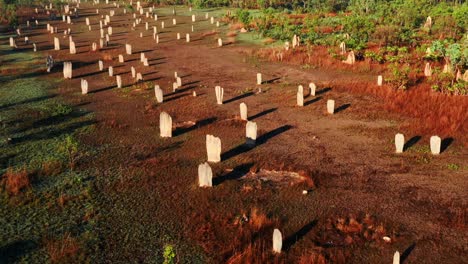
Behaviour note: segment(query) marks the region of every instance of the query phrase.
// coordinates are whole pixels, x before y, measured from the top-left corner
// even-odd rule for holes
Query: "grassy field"
[[[94,224],[89,216],[93,211],[91,179],[87,172],[74,170],[75,165],[83,156],[91,153],[76,139],[78,135],[92,131],[94,115],[66,103],[55,94],[60,81],[43,76],[45,70],[44,63],[45,59],[41,53],[23,52],[12,52],[9,47],[2,45],[0,49],[2,64],[0,82],[0,128],[1,142],[0,171],[3,175],[1,182],[4,191],[0,194],[0,225],[3,229],[0,233],[0,263],[9,263],[17,261],[28,263],[32,261],[43,262],[82,248],[81,243],[93,243],[92,229]],[[75,259],[80,254],[73,254]]]
[[[95,14],[96,5],[82,3],[79,16],[69,25],[59,21],[47,21],[61,29],[71,27],[79,54],[70,54],[65,36],[62,50],[56,51],[51,47],[52,35],[45,32],[45,24],[24,30],[38,45],[40,53],[32,53],[29,46],[20,42],[17,50],[0,45],[0,148],[1,191],[0,196],[0,263],[173,263],[164,260],[173,259],[175,263],[369,263],[390,262],[395,251],[401,251],[407,263],[458,263],[465,247],[463,233],[466,228],[465,169],[464,98],[413,91],[395,91],[388,87],[375,87],[376,72],[362,71],[330,58],[326,49],[317,47],[310,51],[297,49],[285,52],[285,62],[276,61],[274,47],[283,43],[266,40],[254,32],[240,33],[239,24],[221,23],[220,28],[203,19],[206,11],[220,19],[229,9],[193,10],[199,15],[190,44],[176,38],[176,34],[192,32],[188,7],[177,7],[177,25],[172,25],[172,7],[158,8],[159,20],[147,19],[152,28],[164,21],[167,27],[159,32],[161,40],[158,45],[141,24],[132,30],[132,14],[119,11],[112,19],[113,35],[109,46],[92,52],[90,44],[98,39],[100,15]],[[213,165],[213,188],[198,188],[197,166],[206,161],[206,134],[222,138],[222,161]],[[245,148],[245,122],[239,119],[239,105],[242,101],[249,106],[249,120],[259,124],[256,148]],[[433,156],[428,148],[429,136],[436,132],[450,142],[440,156]],[[159,137],[159,117],[162,110],[173,117],[173,138]],[[297,86],[317,83],[317,95],[307,95],[304,107],[296,107]],[[400,131],[412,142],[405,154],[395,155],[393,137]],[[276,227],[283,233],[283,252],[275,255],[271,249],[272,232]],[[61,61],[73,61],[73,79],[62,80]],[[52,73],[45,74],[45,57],[49,53],[59,62]],[[217,84],[225,88],[224,105],[216,105],[214,89]],[[114,66],[114,74],[122,76],[124,88],[118,89],[106,69]],[[164,103],[156,103],[153,88],[157,84],[164,90]],[[326,102],[329,98],[337,101],[336,114],[326,114]],[[89,82],[89,93],[82,96],[79,85],[83,77]],[[174,71],[183,79],[183,86],[173,91]],[[145,81],[137,82],[130,74],[131,66],[143,75]],[[262,73],[265,83],[256,86],[256,73]],[[84,25],[85,16],[90,18],[93,30],[88,31]],[[149,66],[141,65],[140,52],[149,59]],[[105,70],[97,71],[97,60],[104,60]],[[132,44],[133,54],[125,54],[124,45]],[[113,7],[100,4],[104,15]],[[217,47],[217,38],[222,38],[226,45]],[[7,36],[0,38],[1,45],[8,41]],[[122,53],[126,63],[116,60]]]

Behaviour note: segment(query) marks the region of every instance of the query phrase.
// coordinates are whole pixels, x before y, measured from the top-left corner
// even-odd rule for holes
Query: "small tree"
[[[432,43],[430,49],[431,53],[430,57],[434,59],[444,58],[445,62],[456,68],[458,67],[465,68],[468,66],[468,50],[457,43],[453,43],[449,44],[446,40],[442,41],[441,40],[437,40]]]

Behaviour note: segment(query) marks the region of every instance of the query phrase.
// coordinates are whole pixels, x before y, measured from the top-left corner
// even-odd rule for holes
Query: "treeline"
[[[290,1],[282,0],[149,0],[159,4],[178,4],[191,5],[195,7],[201,7],[205,8],[214,7],[224,7],[245,8],[252,9],[279,8],[307,12],[313,11],[336,12],[343,12],[352,9],[356,11],[368,13],[373,12],[383,5],[397,5],[405,3],[415,5],[434,6],[442,3],[453,6],[460,5],[467,1],[463,0],[450,0],[446,1],[430,0],[294,0]]]
[[[31,5],[33,4],[33,0],[0,0],[0,24],[5,24],[16,25],[18,24],[17,11],[18,7],[21,6],[26,6]]]

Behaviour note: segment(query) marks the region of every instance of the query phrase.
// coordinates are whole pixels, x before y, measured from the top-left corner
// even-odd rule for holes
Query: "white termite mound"
[[[198,170],[199,187],[212,187],[212,176],[213,178],[212,170],[208,163],[206,162],[199,165]]]
[[[170,115],[165,112],[161,112],[160,115],[160,136],[163,137],[172,137],[172,119]]]
[[[214,162],[216,163],[221,161],[221,139],[212,135],[206,135],[206,146],[207,152],[208,162]]]

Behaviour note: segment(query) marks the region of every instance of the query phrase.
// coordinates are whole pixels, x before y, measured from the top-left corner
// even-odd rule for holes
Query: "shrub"
[[[349,39],[347,44],[350,48],[361,49],[366,47],[368,41],[370,36],[375,30],[375,22],[369,17],[353,15],[345,18],[347,19],[344,19],[343,30],[350,35],[350,39]]]
[[[73,169],[77,158],[78,158],[78,147],[79,147],[78,143],[75,138],[71,135],[67,135],[64,139],[64,143],[60,145],[59,150],[62,154],[68,158],[70,169]]]
[[[66,233],[61,240],[56,240],[46,241],[46,246],[50,259],[51,263],[70,263],[75,257],[79,250],[79,245],[75,238],[70,235],[70,233]]]
[[[57,160],[49,160],[42,163],[42,165],[41,174],[45,176],[52,176],[59,175],[63,170],[63,165],[61,161]]]
[[[236,15],[237,19],[247,27],[250,22],[251,18],[250,13],[248,10],[244,9],[238,9]]]
[[[395,63],[390,65],[390,67],[392,75],[388,80],[393,87],[397,89],[401,89],[405,90],[409,87],[408,86],[410,79],[409,80],[410,67],[407,65],[403,66],[397,63]]]
[[[12,168],[8,168],[6,173],[3,176],[4,185],[6,190],[8,194],[12,195],[16,195],[20,193],[20,191],[31,186],[29,174],[26,169],[23,169],[18,171],[14,171]]]

